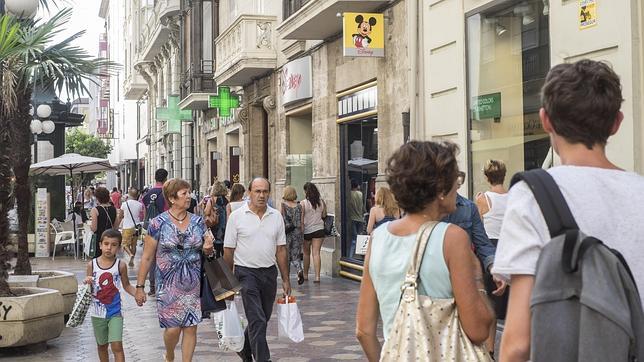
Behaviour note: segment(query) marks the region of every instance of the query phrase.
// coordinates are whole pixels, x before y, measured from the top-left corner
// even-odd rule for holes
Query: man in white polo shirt
[[[280,212],[267,205],[270,192],[270,182],[263,178],[255,178],[250,184],[248,190],[250,201],[232,212],[227,223],[224,241],[224,260],[234,271],[236,276],[242,285],[241,293],[248,325],[245,331],[245,341],[244,348],[239,354],[243,361],[270,361],[270,353],[266,339],[267,324],[271,316],[277,288],[277,273],[276,262],[279,267],[285,295],[290,295],[291,290],[288,269],[288,260],[284,222]]]

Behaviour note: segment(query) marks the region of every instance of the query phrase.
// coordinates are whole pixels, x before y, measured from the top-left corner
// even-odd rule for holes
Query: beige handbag
[[[438,222],[433,221],[423,224],[419,229],[415,245],[415,251],[412,255],[404,283],[401,287],[402,295],[388,338],[383,347],[380,361],[437,361],[493,361],[484,347],[473,344],[462,329],[454,299],[438,299],[418,294],[417,285],[420,267],[426,247],[432,232]]]

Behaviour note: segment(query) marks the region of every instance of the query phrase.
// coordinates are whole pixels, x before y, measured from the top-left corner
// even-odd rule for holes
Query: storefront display
[[[544,3],[540,0],[516,2],[509,6],[505,3],[467,17],[467,41],[468,93],[471,161],[469,169],[472,194],[485,190],[487,186],[481,170],[488,159],[502,159],[508,167],[508,175],[541,166],[549,151],[549,140],[539,121],[540,91],[550,65],[549,11],[544,11]]]

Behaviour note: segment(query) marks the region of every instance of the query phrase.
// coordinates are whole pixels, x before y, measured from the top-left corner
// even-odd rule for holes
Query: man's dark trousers
[[[239,354],[244,361],[251,361],[251,353],[256,362],[264,362],[270,360],[270,353],[266,339],[267,324],[270,319],[276,295],[277,283],[277,268],[273,266],[266,268],[249,268],[235,265],[235,274],[242,286],[241,293],[246,317],[248,321],[248,325],[245,330],[245,341],[243,350]]]

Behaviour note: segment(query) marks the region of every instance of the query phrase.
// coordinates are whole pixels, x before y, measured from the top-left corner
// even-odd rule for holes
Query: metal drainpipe
[[[410,98],[410,117],[411,139],[424,139],[424,125],[419,120],[423,119],[418,114],[418,82],[417,78],[418,70],[418,18],[419,14],[418,10],[419,0],[410,0],[406,2],[408,6],[407,8],[409,23],[408,22],[409,58],[410,64],[408,90]]]

